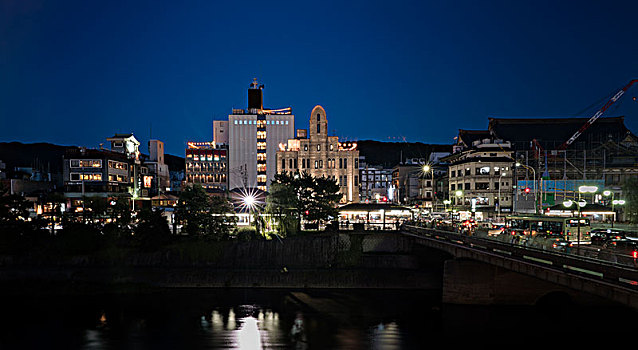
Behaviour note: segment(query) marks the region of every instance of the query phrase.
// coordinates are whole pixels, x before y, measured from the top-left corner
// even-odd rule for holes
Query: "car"
[[[596,244],[603,245],[607,242],[614,240],[622,240],[627,239],[627,232],[621,229],[613,228],[600,228],[598,229],[594,229],[590,232],[592,244]]]
[[[635,240],[629,239],[615,239],[607,242],[603,245],[603,248],[615,251],[616,253],[626,255],[630,255],[634,257],[638,257],[638,241],[634,239]]]
[[[563,252],[569,252],[573,246],[573,242],[568,241],[562,238],[557,238],[553,241],[552,245],[552,249]]]

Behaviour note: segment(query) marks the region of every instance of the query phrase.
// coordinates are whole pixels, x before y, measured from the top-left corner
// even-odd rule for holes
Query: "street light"
[[[534,195],[534,202],[535,214],[538,214],[537,195],[536,179],[535,170],[534,168],[520,163],[521,162],[516,162],[515,165],[516,167],[520,167],[521,166],[532,171],[533,175]]]
[[[499,184],[498,189],[498,212],[497,216],[499,219],[500,221],[501,205],[501,186],[502,182],[501,181],[501,177],[506,174],[505,172],[501,172],[501,173],[499,176],[499,181],[498,179]]]
[[[435,194],[434,174],[434,170],[432,166],[428,164],[425,164],[422,169],[424,174],[431,173],[432,183],[431,181],[432,189],[432,193],[431,191],[432,199],[432,212],[434,212],[435,204],[435,199],[434,192]]]
[[[612,210],[614,213],[611,223],[611,227],[613,228],[615,219],[616,219],[616,214],[614,210],[614,201],[615,203],[614,196],[614,192],[609,190],[606,190],[602,192],[605,197],[609,197],[611,195]]]
[[[583,185],[578,187],[579,191],[578,190],[579,195],[577,203],[578,214],[577,221],[577,225],[578,229],[577,234],[578,250],[580,247],[580,242],[581,232],[580,228],[581,218],[581,208],[586,206],[586,200],[581,200],[581,193],[594,193],[598,191],[598,186],[591,186]],[[570,200],[563,202],[563,206],[570,207],[573,203],[573,201]]]
[[[581,208],[586,206],[586,201],[581,201],[579,197],[579,202],[575,202],[576,204],[578,214],[577,219],[577,249],[580,249],[580,241],[581,233],[580,229],[581,217]],[[571,207],[574,202],[574,201],[570,200],[568,200],[563,202],[564,207]]]

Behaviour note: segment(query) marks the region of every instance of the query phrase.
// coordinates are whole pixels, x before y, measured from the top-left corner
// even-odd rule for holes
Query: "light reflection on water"
[[[145,295],[107,295],[80,297],[42,297],[0,298],[0,349],[119,349],[123,348],[148,349],[422,349],[425,344],[435,344],[442,340],[448,342],[451,348],[468,345],[493,348],[510,344],[524,334],[527,342],[536,339],[565,341],[559,332],[529,332],[540,325],[569,324],[580,329],[600,327],[623,314],[615,312],[597,313],[586,307],[550,309],[540,313],[535,308],[506,308],[458,306],[442,307],[436,298],[401,292],[346,292],[311,295],[312,309],[305,307],[284,291],[214,291],[199,290]],[[300,321],[304,336],[293,337],[292,329]],[[622,328],[623,322],[614,327]]]

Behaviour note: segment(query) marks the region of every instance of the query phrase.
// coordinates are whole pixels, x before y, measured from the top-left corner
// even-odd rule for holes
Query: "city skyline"
[[[183,157],[186,141],[210,141],[213,120],[226,120],[234,108],[246,108],[246,89],[254,77],[264,84],[264,103],[268,108],[291,107],[296,119],[296,128],[308,128],[307,119],[314,105],[323,105],[331,118],[331,132],[345,140],[401,141],[451,144],[459,129],[486,129],[488,117],[588,117],[595,112],[594,105],[635,77],[637,50],[630,42],[636,32],[630,19],[638,5],[630,2],[615,2],[611,5],[586,2],[575,8],[566,3],[547,2],[426,4],[405,2],[388,7],[382,2],[342,4],[285,4],[247,3],[242,7],[207,2],[176,6],[168,2],[95,4],[80,2],[4,1],[0,17],[0,76],[5,77],[0,84],[0,141],[40,142],[95,147],[115,133],[134,133],[141,142],[144,153],[149,137],[165,141],[167,153]],[[634,88],[604,116],[624,115],[630,131],[638,129],[637,107],[631,97],[638,95]]]

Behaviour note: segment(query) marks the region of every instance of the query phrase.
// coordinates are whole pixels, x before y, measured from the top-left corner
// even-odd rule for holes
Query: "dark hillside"
[[[430,144],[426,144],[418,142],[413,143],[409,142],[384,142],[369,140],[357,141],[358,148],[361,156],[365,156],[366,162],[373,165],[381,165],[385,167],[391,167],[408,158],[428,158],[431,152],[451,152],[453,145]]]

